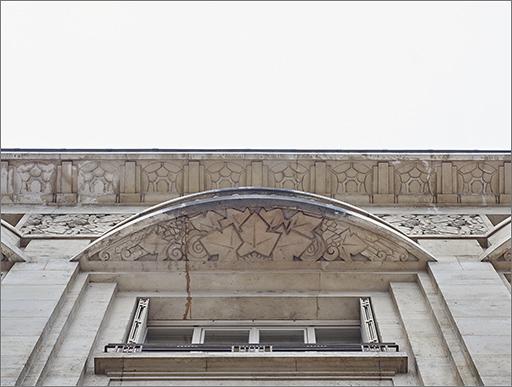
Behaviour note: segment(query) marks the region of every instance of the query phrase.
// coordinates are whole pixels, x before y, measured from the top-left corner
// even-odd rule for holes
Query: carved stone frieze
[[[395,169],[395,194],[399,195],[403,194],[407,195],[416,194],[432,194],[436,191],[432,182],[434,175],[433,169],[430,163],[416,162],[414,163],[404,163]]]
[[[415,203],[453,205],[461,203],[480,204],[509,204],[512,196],[510,155],[504,152],[456,154],[413,154],[400,152],[383,154],[322,152],[312,153],[290,152],[236,152],[146,153],[128,152],[123,154],[102,152],[79,153],[23,152],[2,152],[0,198],[3,203],[123,203],[158,202],[183,195],[214,189],[250,186],[298,190],[315,193],[353,203],[407,205]]]
[[[54,164],[38,162],[29,162],[27,163],[18,165],[15,171],[15,189],[17,194],[46,194],[53,193],[55,189],[56,169]]]
[[[110,240],[100,252],[90,257],[90,260],[129,261],[215,261],[275,261],[279,260],[294,261],[343,261],[347,262],[370,261],[401,261],[414,260],[405,249],[392,241],[352,224],[298,210],[274,208],[246,208],[241,210],[232,208],[207,211],[193,216],[182,216],[163,221],[126,236],[114,242]]]
[[[19,227],[19,232],[25,236],[43,235],[48,236],[56,235],[63,236],[89,235],[98,236],[108,231],[116,225],[130,216],[126,214],[32,214],[27,217]]]
[[[331,185],[333,194],[371,194],[373,177],[371,168],[363,163],[357,163],[351,162],[349,163],[338,163],[330,166],[328,170],[332,178],[332,182]]]
[[[153,162],[146,165],[142,169],[142,188],[145,193],[167,193],[182,194],[183,190],[183,166],[177,163],[163,162]]]
[[[115,194],[119,192],[119,167],[118,163],[114,163],[97,161],[87,161],[80,164],[79,163],[78,186],[79,193],[87,195],[96,195]]]
[[[473,195],[478,194],[483,195],[498,194],[498,171],[495,167],[488,163],[480,162],[475,162],[471,163],[466,163],[458,168],[458,180],[459,192],[462,194],[469,194]]]
[[[379,217],[408,235],[414,236],[421,235],[485,235],[490,229],[480,215],[470,215],[456,214],[450,215],[446,214],[440,215],[417,214],[405,215],[380,215]]]
[[[275,188],[290,189],[305,191],[310,191],[310,171],[305,164],[297,162],[279,162],[275,163],[273,162],[268,165],[270,177],[269,178],[271,187]]]
[[[208,163],[206,170],[206,185],[207,189],[215,189],[237,187],[244,185],[245,177],[245,168],[242,164],[233,162],[223,162]]]

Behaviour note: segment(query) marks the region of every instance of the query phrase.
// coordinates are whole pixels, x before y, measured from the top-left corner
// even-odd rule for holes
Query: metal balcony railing
[[[349,344],[305,344],[289,343],[267,344],[199,344],[165,345],[133,344],[121,343],[119,344],[109,344],[105,346],[104,352],[109,353],[129,353],[152,352],[306,352],[311,351],[320,352],[399,352],[399,346],[394,343],[371,343]]]

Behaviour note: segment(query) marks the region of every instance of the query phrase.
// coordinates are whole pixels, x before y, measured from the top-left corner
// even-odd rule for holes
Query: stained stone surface
[[[174,201],[154,208],[117,227],[94,242],[89,248],[73,259],[91,262],[99,261],[118,262],[172,262],[215,263],[227,269],[239,265],[265,264],[277,268],[282,262],[297,268],[303,267],[297,263],[345,262],[363,264],[367,262],[384,263],[409,262],[421,264],[433,258],[410,239],[389,226],[381,220],[351,206],[325,198],[319,199],[310,195],[286,190],[269,192],[264,189],[243,188],[238,190],[214,191],[209,195]]]

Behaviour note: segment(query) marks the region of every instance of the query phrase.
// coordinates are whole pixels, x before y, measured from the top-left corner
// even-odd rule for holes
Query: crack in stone
[[[187,297],[185,307],[185,311],[182,318],[184,320],[186,320],[188,314],[188,318],[191,318],[192,303],[191,288],[191,279],[190,275],[189,260],[185,261],[185,269],[186,287]]]

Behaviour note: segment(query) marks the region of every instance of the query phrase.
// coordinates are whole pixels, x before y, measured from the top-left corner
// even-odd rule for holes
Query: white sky
[[[3,147],[44,148],[191,148],[460,149],[509,149],[511,145],[511,6],[509,2],[475,2],[210,2],[1,2],[1,123]]]

